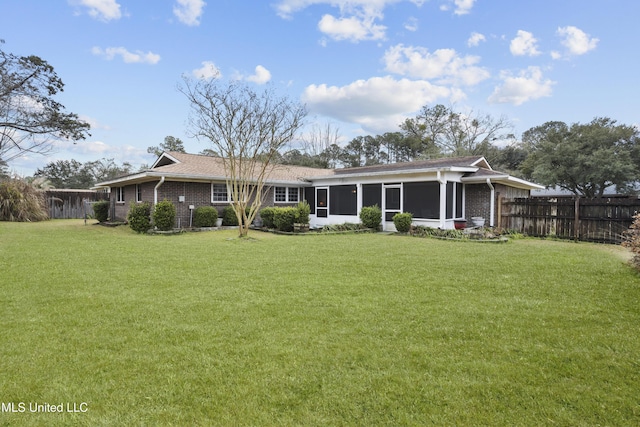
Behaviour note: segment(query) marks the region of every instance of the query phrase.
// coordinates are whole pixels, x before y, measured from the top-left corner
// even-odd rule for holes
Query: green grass
[[[252,233],[253,240],[238,240],[234,231],[158,236],[137,235],[125,227],[107,228],[75,221],[51,221],[31,224],[0,223],[0,402],[27,403],[26,413],[0,413],[0,425],[84,425],[88,426],[141,425],[315,425],[320,426],[369,425],[550,425],[575,426],[640,425],[640,277],[624,262],[625,253],[617,247],[526,239],[494,245],[373,234],[292,236]],[[29,413],[29,403],[67,403],[87,403],[87,413]]]

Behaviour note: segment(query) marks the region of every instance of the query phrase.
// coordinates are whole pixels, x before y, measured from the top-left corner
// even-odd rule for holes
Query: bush
[[[93,204],[93,208],[95,219],[102,223],[108,220],[110,204],[108,200],[103,200],[97,202]]]
[[[376,230],[379,230],[382,220],[382,212],[380,208],[376,205],[372,206],[364,207],[361,210],[359,217],[364,227]]]
[[[44,193],[34,188],[26,182],[21,180],[12,179],[4,182],[0,182],[0,221],[9,221],[24,222],[41,221],[49,219],[49,217]]]
[[[281,207],[277,208],[274,208],[274,217],[273,219],[274,225],[278,230],[288,232],[293,231],[293,225],[298,215],[298,209],[294,207]]]
[[[628,230],[623,233],[623,240],[622,246],[629,248],[633,252],[633,257],[630,263],[638,270],[640,270],[640,213],[636,213],[634,217],[634,221]]]
[[[194,220],[193,225],[196,227],[214,227],[218,218],[218,213],[216,208],[209,206],[202,206],[195,209],[194,214]]]
[[[412,213],[396,213],[392,219],[397,231],[401,233],[408,233],[411,227],[412,219]]]
[[[222,210],[223,225],[228,226],[239,226],[238,222],[233,206],[229,205]]]
[[[274,222],[274,215],[277,208],[273,207],[264,207],[260,212],[260,217],[262,218],[263,226],[270,229],[275,227]]]
[[[155,206],[153,214],[153,221],[154,225],[158,230],[163,231],[168,231],[173,229],[174,227],[176,215],[176,208],[174,204],[170,201],[165,199],[164,201],[158,202]]]
[[[309,204],[305,201],[300,201],[296,207],[297,211],[295,223],[308,224],[310,219],[310,213],[311,209]]]
[[[144,233],[148,231],[151,227],[151,205],[147,201],[142,203],[132,203],[129,210],[127,219],[132,230],[138,233]]]

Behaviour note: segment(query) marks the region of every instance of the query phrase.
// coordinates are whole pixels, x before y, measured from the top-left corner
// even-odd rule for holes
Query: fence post
[[[580,197],[576,195],[575,199],[574,214],[574,240],[577,241],[579,240],[580,228]]]

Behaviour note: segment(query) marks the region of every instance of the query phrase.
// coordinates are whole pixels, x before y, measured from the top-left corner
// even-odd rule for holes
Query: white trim
[[[212,204],[219,203],[230,203],[231,201],[229,188],[226,183],[215,182],[211,182],[211,195],[210,199]],[[220,186],[224,186],[226,190],[226,200],[214,200],[214,186],[217,186],[216,185]]]
[[[274,191],[273,192],[273,200],[274,204],[278,204],[297,203],[301,201],[300,192],[300,187],[288,186],[273,186]],[[285,199],[284,201],[276,199],[276,192],[278,188],[282,189],[283,187],[285,190]],[[291,199],[290,193],[294,190],[297,195],[296,201]]]
[[[116,203],[125,203],[125,195],[124,186],[118,186],[120,187],[115,187],[116,191]]]

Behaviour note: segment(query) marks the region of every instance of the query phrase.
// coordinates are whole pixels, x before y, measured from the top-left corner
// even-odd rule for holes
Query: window
[[[304,190],[304,195],[305,199],[308,203],[311,209],[310,214],[315,214],[316,203],[315,202],[315,187],[305,187]]]
[[[212,184],[212,202],[228,202],[228,193],[226,184]]]
[[[412,213],[414,218],[429,219],[440,219],[440,184],[437,182],[414,182],[404,184],[404,204],[403,211]]]
[[[456,213],[456,218],[463,218],[463,184],[461,183],[456,183],[455,185],[456,197],[456,209],[455,207]]]
[[[297,203],[299,200],[299,188],[295,187],[275,187],[274,194],[274,201],[277,203]]]
[[[136,184],[136,202],[142,202],[142,188],[141,184]]]
[[[124,187],[116,187],[116,202],[123,203],[125,202],[125,196]]]
[[[380,208],[382,208],[382,184],[366,184],[362,186],[363,207],[372,206],[376,205]]]
[[[331,215],[357,215],[357,189],[356,185],[341,185],[339,186],[331,186],[329,194],[330,200],[329,206]]]

